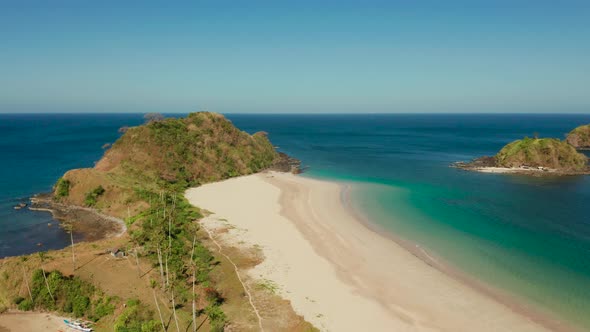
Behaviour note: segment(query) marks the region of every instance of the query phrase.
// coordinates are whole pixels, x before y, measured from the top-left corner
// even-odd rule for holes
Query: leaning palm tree
[[[40,251],[38,254],[41,261],[41,266],[42,272],[45,282],[48,292],[53,301],[55,301],[55,299],[52,293],[51,292],[46,275],[43,264],[46,257],[46,252]]]
[[[66,230],[70,235],[71,242],[72,256],[73,267],[72,274],[74,274],[76,269],[76,265],[75,252],[73,236],[73,223],[69,223],[64,227]]]
[[[191,254],[190,261],[192,268],[193,275],[192,278],[192,318],[193,332],[196,332],[196,312],[195,291],[195,287],[196,269],[194,259],[194,255],[196,240],[196,235],[194,235],[193,240]]]
[[[32,303],[33,301],[33,299],[31,290],[28,281],[28,277],[25,268],[24,264],[22,264],[23,276],[28,292],[28,293],[30,297]],[[26,255],[25,257],[24,255],[22,258],[21,256],[21,261],[24,263],[27,259]]]

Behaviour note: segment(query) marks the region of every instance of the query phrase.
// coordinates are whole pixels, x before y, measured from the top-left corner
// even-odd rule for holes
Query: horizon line
[[[205,112],[216,113],[224,115],[590,115],[590,110],[586,112],[499,112],[283,112],[279,113],[269,112],[225,112],[205,111],[183,112],[0,112],[0,115],[136,115],[152,113],[158,113],[164,115],[187,115],[193,113]]]

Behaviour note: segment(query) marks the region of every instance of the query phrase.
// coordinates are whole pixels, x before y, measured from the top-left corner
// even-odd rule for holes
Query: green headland
[[[125,224],[127,231],[123,236],[76,244],[72,248],[4,259],[0,269],[0,309],[18,309],[28,311],[48,311],[93,321],[97,331],[131,331],[192,330],[195,325],[202,331],[222,331],[228,324],[237,329],[247,329],[257,319],[245,296],[245,291],[231,264],[213,250],[207,234],[200,229],[198,221],[206,212],[192,206],[182,196],[187,188],[232,177],[255,173],[270,168],[288,171],[295,166],[293,160],[275,150],[265,133],[249,134],[238,129],[220,114],[200,112],[179,119],[150,115],[144,125],[121,129],[122,135],[106,152],[93,168],[70,170],[57,181],[53,192],[43,202],[48,209],[60,211],[62,226],[75,232],[91,232],[93,228],[105,227],[115,219]],[[263,294],[268,304],[282,314],[267,319],[269,325],[292,326],[295,331],[311,330],[312,326],[294,313],[288,303],[271,293]],[[252,258],[235,253],[240,268],[257,264]],[[89,226],[85,222],[86,214],[93,215],[96,222]],[[85,214],[73,214],[81,209]]]

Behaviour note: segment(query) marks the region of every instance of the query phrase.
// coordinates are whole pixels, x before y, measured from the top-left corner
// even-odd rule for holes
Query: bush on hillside
[[[570,145],[565,142],[553,138],[533,139],[528,137],[521,140],[515,141],[507,145],[496,155],[496,160],[499,167],[519,167],[524,165],[532,167],[544,167],[561,170],[583,170],[587,165],[588,160],[584,155],[579,153]]]
[[[85,205],[89,207],[91,207],[95,206],[99,197],[104,194],[105,190],[100,184],[98,187],[91,191],[86,194],[85,199]]]
[[[55,195],[57,198],[66,197],[69,195],[70,185],[71,185],[70,181],[62,178],[59,178],[55,186]]]

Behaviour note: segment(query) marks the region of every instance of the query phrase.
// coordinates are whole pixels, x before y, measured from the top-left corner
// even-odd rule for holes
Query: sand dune
[[[544,327],[521,314],[432,267],[390,239],[370,230],[357,220],[344,205],[342,199],[343,185],[311,179],[295,175],[271,172],[232,179],[187,190],[186,196],[191,203],[214,213],[202,221],[206,228],[230,228],[223,236],[227,242],[246,247],[259,246],[265,257],[265,261],[248,271],[250,276],[276,285],[280,295],[291,301],[294,310],[321,330],[328,331],[544,331]]]

